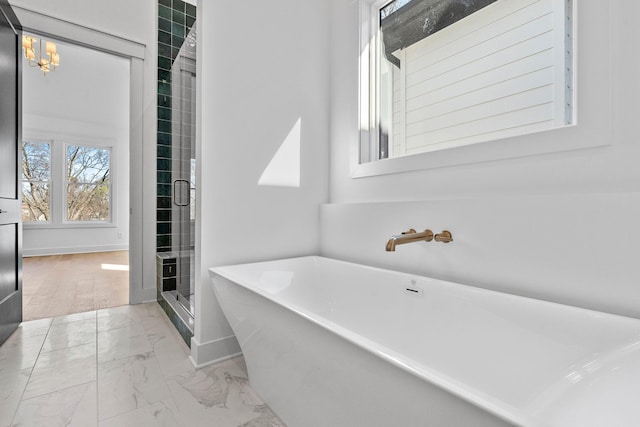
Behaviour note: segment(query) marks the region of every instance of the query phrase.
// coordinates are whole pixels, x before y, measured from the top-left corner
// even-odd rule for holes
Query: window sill
[[[503,139],[404,156],[361,163],[352,163],[351,172],[351,178],[361,178],[405,172],[409,172],[493,161],[503,160],[607,146],[611,145],[611,118],[604,108],[608,105],[604,102],[600,109],[600,120],[589,124],[577,125],[571,125]],[[592,123],[598,123],[597,127]]]
[[[27,223],[23,223],[23,228],[26,230],[54,229],[84,229],[93,228],[91,229],[100,228],[117,228],[117,225],[111,222],[97,222],[95,223],[83,222],[81,223],[73,223],[57,224],[47,223],[41,224]]]

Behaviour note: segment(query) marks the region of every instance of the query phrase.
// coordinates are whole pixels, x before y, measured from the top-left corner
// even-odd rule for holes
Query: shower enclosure
[[[176,283],[175,298],[193,317],[194,311],[194,285],[195,259],[194,255],[195,241],[195,157],[196,81],[196,30],[195,25],[185,40],[172,68],[172,121],[173,125],[172,170],[172,251],[176,256]]]
[[[195,263],[195,203],[196,173],[195,169],[196,89],[196,27],[194,18],[192,26],[187,28],[183,41],[170,33],[171,46],[159,42],[158,97],[158,151],[157,268],[158,300],[188,345],[193,334],[193,321],[195,313],[194,293]],[[185,3],[173,0],[172,6],[180,8],[172,16],[179,16]],[[168,33],[159,30],[159,39]],[[164,22],[161,16],[160,23]]]

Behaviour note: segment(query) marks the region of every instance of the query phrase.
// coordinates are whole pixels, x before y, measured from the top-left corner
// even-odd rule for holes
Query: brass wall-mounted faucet
[[[431,230],[427,229],[419,233],[415,229],[411,229],[398,235],[393,235],[388,241],[386,245],[386,251],[395,251],[395,247],[398,245],[422,241],[429,242],[433,240],[437,242],[448,243],[454,241],[451,232],[444,230],[440,233],[434,235],[434,234]]]
[[[435,241],[439,242],[448,243],[453,241],[452,233],[447,230],[443,230],[441,233],[435,234],[434,239]]]
[[[404,232],[399,235],[395,235],[390,238],[387,243],[386,247],[386,251],[395,251],[395,246],[403,244],[424,241],[429,242],[433,240],[434,236],[433,232],[428,229],[424,231],[419,233],[415,229],[411,229],[405,232]]]

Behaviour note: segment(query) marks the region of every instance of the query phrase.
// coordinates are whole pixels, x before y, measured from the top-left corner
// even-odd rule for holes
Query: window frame
[[[28,222],[23,222],[23,228],[28,229],[71,229],[102,228],[117,228],[118,221],[117,214],[117,168],[117,141],[109,138],[87,137],[72,137],[61,135],[54,135],[46,137],[39,132],[30,132],[28,137],[23,137],[23,141],[49,141],[51,145],[51,180],[50,197],[51,221],[46,223]],[[66,149],[68,145],[81,146],[87,146],[99,148],[108,148],[110,152],[110,221],[67,221],[67,194],[65,170],[66,160]]]
[[[41,138],[23,138],[22,144],[28,143],[45,145],[49,146],[49,181],[36,181],[24,179],[24,175],[22,170],[20,171],[21,183],[21,187],[25,183],[31,183],[48,184],[49,188],[49,221],[26,221],[22,219],[23,225],[36,226],[44,226],[51,225],[53,221],[54,202],[53,198],[54,188],[54,175],[52,166],[53,160],[53,140]],[[22,195],[22,188],[21,191],[21,200],[25,199]]]
[[[74,225],[77,226],[91,226],[99,224],[114,224],[114,197],[113,193],[114,187],[113,178],[114,165],[113,161],[114,157],[114,147],[112,146],[80,142],[75,142],[65,141],[63,145],[63,156],[62,181],[63,185],[62,194],[63,214],[61,223],[66,226]],[[109,220],[96,220],[90,221],[68,220],[68,202],[67,198],[69,182],[66,172],[68,165],[67,163],[68,159],[67,154],[69,146],[74,146],[94,148],[109,151]],[[92,183],[79,183],[81,184],[96,185]]]
[[[371,94],[373,78],[371,71],[375,69],[376,41],[378,29],[378,8],[388,2],[377,0],[360,0],[359,122],[359,138],[353,142],[351,165],[351,178],[358,178],[438,168],[496,160],[500,160],[610,145],[612,128],[611,107],[611,5],[606,4],[598,11],[592,6],[579,4],[579,0],[572,0],[573,66],[574,70],[572,102],[573,108],[571,124],[546,130],[468,145],[380,160],[375,159],[377,139],[375,95]],[[588,90],[590,96],[579,96],[581,90]],[[602,30],[598,32],[587,30],[599,26]],[[597,103],[584,100],[596,98],[602,101]]]

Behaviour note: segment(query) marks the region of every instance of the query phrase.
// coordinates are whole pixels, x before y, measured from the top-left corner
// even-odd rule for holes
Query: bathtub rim
[[[326,318],[308,311],[296,304],[278,299],[276,295],[246,283],[244,279],[233,272],[233,268],[248,266],[305,260],[326,260],[357,268],[363,268],[370,271],[395,274],[408,279],[425,279],[463,290],[485,294],[496,294],[502,298],[531,301],[564,310],[575,311],[593,315],[636,321],[640,320],[625,316],[518,295],[435,278],[326,257],[318,255],[301,256],[213,267],[208,269],[213,289],[217,296],[215,282],[216,276],[240,286],[292,312],[389,363],[400,369],[450,393],[514,425],[528,427],[548,425],[544,421],[487,393],[467,385],[424,364],[420,363],[385,346],[350,330]]]

